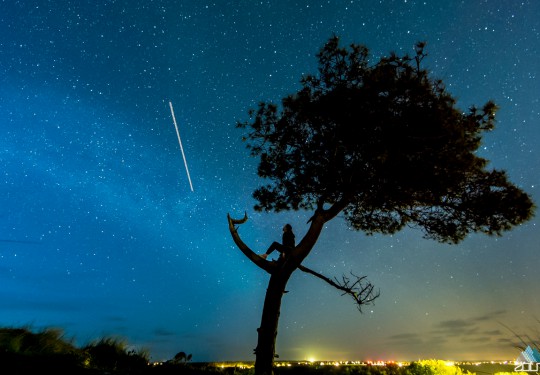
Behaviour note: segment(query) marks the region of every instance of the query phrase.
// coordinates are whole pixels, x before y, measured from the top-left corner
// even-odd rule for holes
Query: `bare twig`
[[[302,271],[317,277],[326,282],[337,289],[343,291],[342,295],[348,295],[353,298],[359,311],[362,312],[362,306],[365,305],[372,304],[376,298],[380,297],[380,292],[374,290],[374,286],[366,280],[366,276],[359,277],[350,272],[354,280],[344,275],[343,275],[341,281],[336,278],[333,280],[325,276],[302,265],[301,264],[298,268]]]

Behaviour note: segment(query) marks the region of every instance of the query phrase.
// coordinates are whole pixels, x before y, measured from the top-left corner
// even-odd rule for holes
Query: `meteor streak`
[[[174,111],[173,107],[172,102],[169,101],[169,105],[170,107],[171,113],[179,143],[181,152],[182,153],[183,161],[185,166],[188,179],[190,187],[192,192],[194,191],[193,188],[187,163],[182,144],[179,131],[175,117]]]

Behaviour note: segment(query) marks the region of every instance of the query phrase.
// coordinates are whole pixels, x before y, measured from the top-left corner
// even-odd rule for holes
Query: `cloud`
[[[127,319],[125,317],[121,316],[111,316],[107,317],[107,320],[111,322],[122,322],[122,323],[127,321]]]
[[[41,311],[64,312],[72,313],[74,312],[85,311],[88,307],[78,301],[62,300],[46,300],[14,299],[0,298],[0,309],[4,310],[19,311]]]
[[[500,323],[495,319],[507,313],[503,309],[478,316],[473,316],[469,318],[462,318],[442,320],[434,323],[433,325],[426,327],[426,331],[422,332],[397,332],[387,338],[389,346],[415,347],[427,355],[434,352],[445,352],[449,355],[462,356],[466,357],[469,352],[481,352],[482,348],[493,348],[494,350],[503,346],[506,347],[511,340],[502,340],[504,333],[496,326]]]
[[[154,333],[155,336],[162,337],[166,337],[175,336],[176,334],[175,332],[162,328],[156,328],[153,333]]]
[[[389,337],[389,339],[399,341],[409,341],[413,340],[416,341],[421,339],[420,335],[416,333],[404,333],[395,335]]]
[[[506,314],[507,312],[507,310],[498,310],[496,311],[490,312],[486,314],[473,318],[473,320],[478,321],[487,321],[492,320]]]
[[[486,335],[493,336],[497,336],[502,335],[502,332],[499,330],[497,329],[495,330],[488,331],[482,332]]]
[[[495,318],[499,317],[507,313],[504,309],[486,314],[468,319],[455,319],[442,321],[436,324],[433,333],[441,334],[451,336],[462,336],[481,335],[490,337],[503,335],[499,329],[486,329],[483,325],[496,322]]]
[[[492,337],[479,335],[480,336],[476,336],[466,337],[462,339],[462,342],[475,343],[483,343],[490,342]]]
[[[470,335],[478,332],[479,330],[478,326],[472,321],[465,320],[461,319],[457,319],[453,320],[449,320],[443,321],[437,324],[435,329],[432,333],[441,335],[446,336],[459,336]]]
[[[447,341],[446,337],[439,335],[434,336],[429,334],[424,335],[417,333],[400,333],[387,338],[391,341],[391,345],[408,345],[406,346],[415,345],[419,345],[428,348],[435,345],[436,346],[443,344]]]
[[[461,319],[457,319],[455,320],[449,320],[443,321],[437,324],[438,327],[443,329],[456,330],[461,330],[466,329],[472,326],[474,326],[474,323]]]

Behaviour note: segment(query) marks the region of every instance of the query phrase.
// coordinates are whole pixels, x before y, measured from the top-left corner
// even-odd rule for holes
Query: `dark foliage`
[[[144,352],[128,351],[125,343],[117,339],[105,338],[81,348],[75,347],[70,340],[66,340],[60,330],[50,329],[35,333],[26,328],[0,328],[0,374],[16,375],[54,374],[59,375],[122,375],[126,374],[135,375],[252,375],[255,369],[242,367],[223,367],[217,364],[207,363],[187,363],[191,357],[184,352],[180,352],[171,360],[158,365],[148,363]],[[296,365],[275,367],[275,375],[316,375],[436,375],[437,360],[432,363],[413,362],[406,366],[400,367],[394,364],[384,366],[364,365]]]
[[[487,169],[488,161],[477,154],[483,133],[493,129],[497,107],[491,100],[480,108],[472,107],[466,112],[456,107],[456,101],[447,91],[442,81],[430,77],[427,70],[421,67],[424,56],[424,43],[417,43],[414,56],[389,56],[370,66],[368,49],[364,46],[352,44],[349,49],[340,47],[338,38],[333,36],[319,52],[319,73],[302,78],[302,90],[283,99],[280,106],[270,103],[261,103],[257,109],[250,112],[251,120],[237,125],[248,132],[245,138],[252,155],[261,157],[257,173],[268,182],[254,192],[258,211],[307,210],[340,204],[351,228],[371,234],[376,232],[390,234],[409,226],[422,229],[426,237],[443,242],[457,243],[473,232],[498,235],[531,218],[534,206],[529,196],[509,181],[504,171]]]
[[[182,364],[177,364],[172,361],[161,366],[153,366],[144,351],[137,352],[132,350],[128,350],[128,345],[121,340],[109,338],[103,338],[82,348],[75,347],[71,340],[65,339],[61,330],[55,329],[48,329],[38,332],[33,332],[27,328],[0,328],[0,373],[14,375],[38,374],[77,375],[89,375],[108,374],[112,375],[163,374],[208,374],[213,373],[204,366],[195,366],[191,367],[185,363],[191,356],[184,355]]]
[[[83,348],[83,352],[88,356],[88,367],[98,370],[111,370],[117,373],[136,374],[143,373],[149,363],[149,358],[143,353],[128,350],[126,344],[122,341],[110,338],[104,338]]]
[[[480,108],[472,106],[467,112],[457,108],[455,99],[446,89],[442,81],[431,77],[423,66],[425,43],[417,43],[413,56],[393,54],[374,63],[370,63],[368,48],[353,43],[347,48],[340,47],[339,37],[331,37],[318,54],[318,74],[302,77],[300,91],[282,99],[280,105],[263,102],[249,113],[250,119],[236,125],[247,132],[244,138],[252,156],[259,157],[258,173],[264,184],[253,192],[256,211],[277,212],[291,210],[304,210],[312,212],[307,233],[290,254],[285,266],[278,269],[271,267],[254,253],[240,238],[235,226],[248,220],[233,220],[228,216],[230,232],[239,249],[260,268],[271,274],[259,329],[255,368],[257,374],[272,374],[281,299],[290,276],[297,268],[316,276],[352,297],[359,306],[371,302],[379,296],[370,283],[362,285],[363,277],[332,279],[300,265],[315,245],[326,223],[342,213],[350,228],[369,234],[393,234],[407,227],[419,228],[427,238],[447,243],[458,243],[472,233],[499,235],[528,220],[533,216],[535,207],[529,195],[509,181],[505,171],[488,168],[488,161],[478,154],[483,134],[494,128],[497,107],[491,100]]]

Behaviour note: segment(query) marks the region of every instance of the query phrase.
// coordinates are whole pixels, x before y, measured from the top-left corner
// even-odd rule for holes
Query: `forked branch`
[[[262,269],[269,273],[273,273],[276,267],[272,263],[265,260],[254,252],[243,242],[238,233],[238,225],[244,224],[248,219],[247,212],[242,219],[233,219],[228,213],[227,216],[229,226],[229,230],[234,241],[237,246],[247,258],[251,260],[255,264]]]
[[[341,280],[334,278],[333,280],[325,276],[302,265],[301,264],[298,268],[302,271],[315,276],[326,282],[337,289],[343,291],[342,295],[348,295],[352,297],[357,306],[358,310],[362,313],[362,306],[372,304],[376,298],[380,297],[380,292],[374,290],[374,285],[367,281],[365,276],[358,277],[351,272],[353,279],[344,275],[343,275]]]
[[[248,219],[247,212],[245,212],[245,214],[243,218],[241,219],[234,219],[229,216],[231,215],[228,215],[228,217],[233,225],[237,225],[244,224]]]

